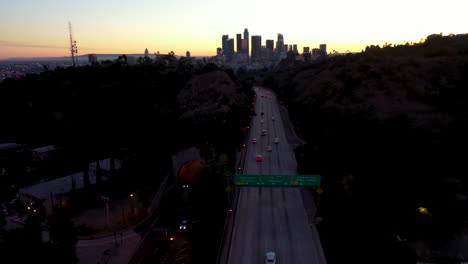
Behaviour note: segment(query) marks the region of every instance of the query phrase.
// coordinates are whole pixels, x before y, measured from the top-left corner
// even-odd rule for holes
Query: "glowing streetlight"
[[[423,215],[431,215],[431,214],[427,208],[423,207],[419,207],[418,209],[417,207],[417,212],[418,212]]]

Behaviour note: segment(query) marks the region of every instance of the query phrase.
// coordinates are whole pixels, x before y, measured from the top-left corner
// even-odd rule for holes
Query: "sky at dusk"
[[[266,39],[276,39],[277,33],[283,33],[286,44],[297,44],[301,52],[303,46],[316,47],[322,43],[327,43],[329,51],[361,51],[367,45],[389,43],[418,42],[432,33],[455,34],[468,32],[468,0],[322,0],[300,0],[296,1],[274,0],[170,0],[164,1],[148,0],[0,0],[0,59],[19,57],[67,56],[69,52],[68,20],[72,22],[74,38],[77,42],[80,55],[91,53],[116,53],[121,54],[142,53],[146,47],[152,53],[156,52],[167,53],[171,50],[182,56],[188,49],[193,56],[207,56],[216,54],[216,48],[221,46],[221,36],[226,34],[235,39],[235,34],[243,32],[244,28],[248,28],[251,35],[261,35],[263,46]]]

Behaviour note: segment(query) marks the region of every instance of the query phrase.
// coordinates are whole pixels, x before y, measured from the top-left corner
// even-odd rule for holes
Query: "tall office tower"
[[[289,45],[288,44],[284,44],[283,49],[284,52],[288,52],[288,49]]]
[[[289,47],[288,51],[292,51],[292,45],[289,45]]]
[[[298,53],[297,44],[293,44],[293,51],[296,53]]]
[[[220,57],[222,56],[222,52],[223,52],[222,48],[218,47],[216,51],[217,56]]]
[[[227,46],[227,42],[229,37],[229,35],[223,35],[222,38],[222,47],[223,51],[226,50]]]
[[[327,49],[326,44],[320,44],[319,47],[320,49],[323,53],[325,56],[327,53]]]
[[[272,52],[273,52],[274,48],[274,40],[266,40],[266,48]]]
[[[244,31],[244,38],[246,42],[246,49],[245,47],[244,51],[247,55],[248,58],[250,53],[249,40],[249,33],[247,28],[245,28]]]
[[[273,59],[274,47],[274,40],[266,40],[266,59],[270,60]]]
[[[145,57],[149,56],[149,52],[147,48],[146,47],[144,53]]]
[[[189,51],[187,51],[186,54],[186,58],[188,58],[188,60],[191,56],[191,55]]]
[[[247,43],[248,43],[246,39],[242,39],[242,50],[244,54],[247,54],[246,50],[247,52]]]
[[[252,51],[251,53],[252,61],[259,61],[261,58],[261,36],[259,35],[255,35],[251,37],[252,43]]]
[[[232,38],[227,40],[226,49],[224,52],[224,54],[226,58],[227,61],[232,61],[234,54],[234,38],[233,40]]]
[[[310,47],[303,47],[303,53],[305,54],[309,54],[310,52]]]
[[[278,53],[284,51],[284,39],[283,34],[279,33],[278,32],[276,46],[276,50]]]
[[[242,47],[242,34],[236,34],[236,49],[237,53],[241,53],[243,52]]]

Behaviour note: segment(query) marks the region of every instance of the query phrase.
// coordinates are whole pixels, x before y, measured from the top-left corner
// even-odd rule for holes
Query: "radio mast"
[[[72,30],[72,26],[71,22],[68,23],[69,27],[70,43],[70,50],[71,54],[72,62],[73,67],[75,67],[78,59],[77,54],[78,54],[78,50],[77,46],[76,41],[73,40]]]

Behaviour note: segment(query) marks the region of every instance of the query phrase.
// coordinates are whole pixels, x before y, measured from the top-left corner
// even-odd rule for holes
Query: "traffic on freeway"
[[[300,189],[292,187],[240,187],[233,231],[230,241],[228,257],[228,263],[298,263],[326,263],[317,233],[311,229],[303,202]],[[243,173],[264,175],[277,174],[297,174],[296,168],[297,166],[293,151],[287,142],[283,125],[280,115],[276,97],[271,91],[258,87],[255,88],[256,96],[255,110],[256,114],[253,118],[250,128],[250,136]]]

